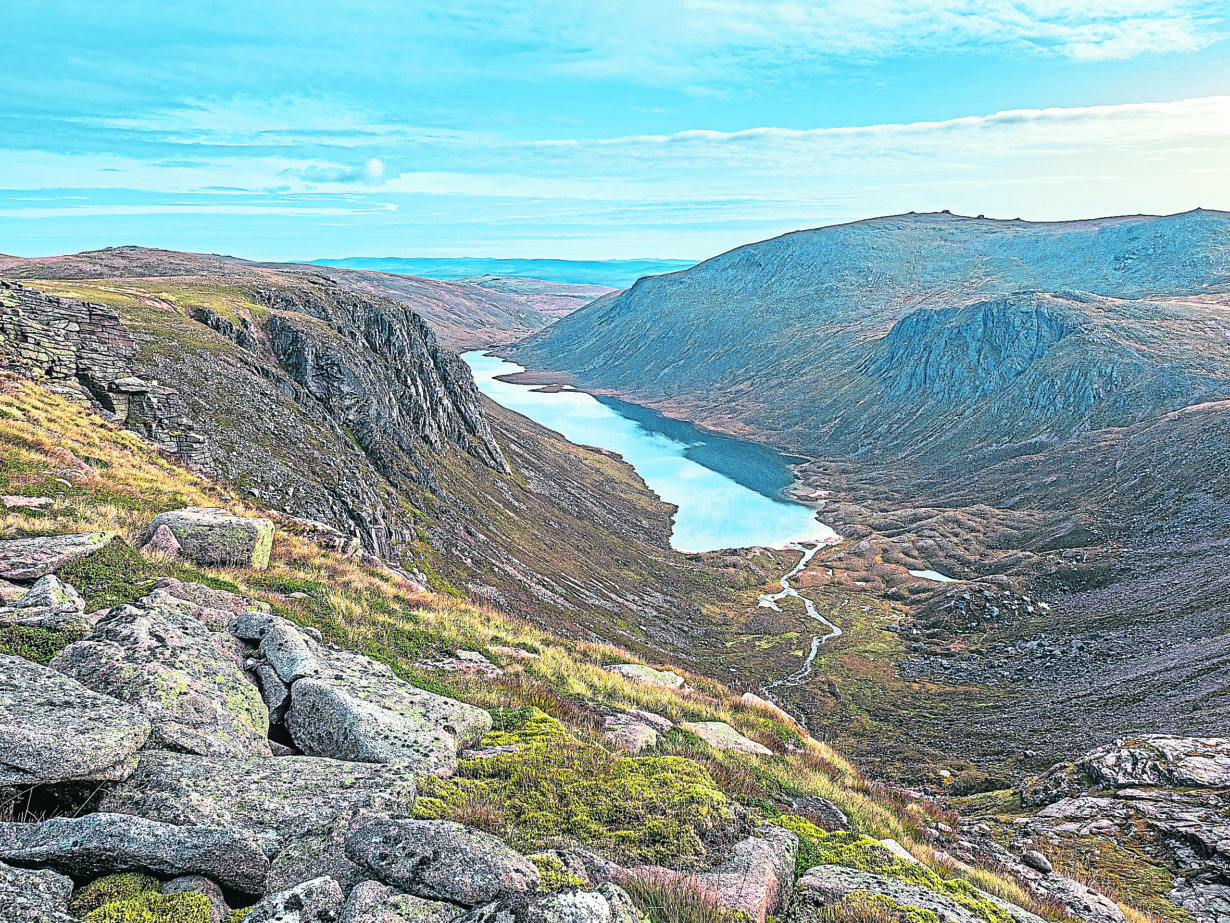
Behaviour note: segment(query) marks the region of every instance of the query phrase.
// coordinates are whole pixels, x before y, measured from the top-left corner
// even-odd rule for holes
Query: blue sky
[[[129,243],[275,259],[390,255],[592,258],[698,258],[789,230],[886,213],[932,210],[1040,219],[1230,207],[1230,1],[1094,0],[838,0],[834,3],[754,0],[350,2],[68,2],[8,3],[0,68],[0,252],[40,255]]]

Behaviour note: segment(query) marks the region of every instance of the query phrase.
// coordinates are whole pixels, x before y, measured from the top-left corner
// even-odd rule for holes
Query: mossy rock
[[[529,706],[512,710],[496,710],[492,712],[493,730],[480,743],[480,747],[510,746],[527,745],[566,735],[567,731],[561,722],[534,706]]]
[[[223,918],[222,923],[241,923],[254,908],[255,910],[255,905],[234,909],[230,910],[227,915]]]
[[[585,889],[585,883],[578,877],[567,871],[563,863],[558,857],[547,854],[538,854],[527,857],[537,867],[540,873],[540,879],[539,886],[540,890],[554,892],[566,889]]]
[[[61,631],[47,629],[31,626],[0,626],[0,654],[14,655],[46,666],[54,656],[70,644],[85,637],[87,633],[84,629]]]
[[[130,900],[142,894],[161,892],[161,884],[158,878],[135,872],[108,875],[98,878],[75,890],[67,903],[67,909],[72,915],[80,918],[103,906],[114,902]]]
[[[212,905],[206,896],[198,892],[186,892],[171,894],[164,894],[157,892],[144,892],[133,898],[109,903],[91,912],[84,917],[84,923],[211,923]]]

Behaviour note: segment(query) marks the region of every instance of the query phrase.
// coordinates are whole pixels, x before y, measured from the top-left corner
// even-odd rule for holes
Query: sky
[[[378,256],[696,259],[792,230],[884,214],[948,209],[963,214],[1044,220],[1230,207],[1230,0],[620,0],[434,0],[87,2],[6,3],[0,73],[0,252],[40,256],[129,243],[278,260]]]

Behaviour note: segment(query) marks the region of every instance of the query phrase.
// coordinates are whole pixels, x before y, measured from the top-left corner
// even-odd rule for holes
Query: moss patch
[[[144,892],[130,899],[109,903],[91,912],[84,917],[84,923],[211,923],[212,907],[206,895],[195,892],[188,892],[165,895],[158,892]]]
[[[142,894],[161,892],[161,884],[159,880],[151,876],[133,872],[109,875],[98,878],[75,890],[67,903],[67,909],[74,917],[83,917],[103,906],[114,902],[131,900]]]
[[[415,815],[425,818],[457,820],[484,828],[524,846],[539,849],[571,841],[604,850],[627,861],[687,863],[705,857],[708,843],[721,834],[735,818],[732,804],[701,766],[680,757],[622,757],[564,733],[528,744],[519,752],[462,762],[454,779],[423,778]],[[529,723],[541,727],[546,722],[534,715]]]
[[[239,588],[231,582],[211,577],[193,568],[183,565],[149,558],[117,539],[97,551],[70,562],[59,570],[58,577],[72,586],[85,598],[87,611],[106,608],[137,599],[147,594],[155,582],[164,577],[173,577],[188,582],[199,582],[215,589],[238,592]]]
[[[46,666],[54,656],[70,644],[85,637],[86,633],[83,629],[75,631],[55,631],[36,627],[20,626],[0,626],[0,654],[14,655]]]
[[[581,879],[567,871],[560,859],[555,856],[547,854],[539,854],[528,857],[540,871],[540,889],[547,891],[554,892],[566,889],[585,889],[585,884]]]

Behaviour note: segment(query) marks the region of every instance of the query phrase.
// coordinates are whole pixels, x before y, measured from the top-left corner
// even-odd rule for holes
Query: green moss
[[[960,879],[946,879],[926,865],[905,862],[873,839],[856,833],[844,832],[828,833],[796,815],[785,815],[771,821],[798,834],[800,839],[796,863],[796,875],[801,875],[809,868],[821,865],[837,865],[868,872],[914,884],[950,898],[988,923],[1011,923],[1011,916],[970,883]]]
[[[84,916],[84,923],[211,923],[212,906],[206,896],[197,892],[185,892],[166,895],[156,892],[144,892],[130,899],[108,903]]]
[[[540,871],[540,886],[542,890],[553,892],[567,889],[581,889],[585,887],[585,883],[581,879],[567,871],[560,859],[555,856],[543,854],[539,854],[528,857]]]
[[[20,626],[0,626],[0,653],[18,656],[45,665],[58,653],[70,644],[86,636],[85,628],[74,631],[55,631],[36,627]]]
[[[75,890],[67,903],[68,912],[77,917],[83,917],[95,910],[113,902],[130,900],[142,894],[161,892],[161,883],[157,878],[139,873],[132,872],[103,876]]]
[[[864,891],[852,891],[837,904],[822,911],[817,917],[825,923],[941,923],[940,918],[935,912],[914,906],[901,904],[886,896]]]
[[[228,914],[223,918],[222,923],[241,923],[248,914],[254,909],[255,905],[247,907],[230,910]]]
[[[107,608],[137,599],[147,594],[155,582],[164,577],[172,577],[189,582],[198,582],[215,589],[238,593],[239,588],[229,581],[213,578],[191,567],[171,562],[162,562],[145,556],[117,538],[99,550],[68,563],[58,571],[59,578],[73,586],[85,598],[87,611]]]
[[[460,821],[482,826],[522,845],[540,849],[571,840],[616,854],[630,861],[686,863],[706,856],[706,842],[719,835],[734,817],[732,804],[701,766],[680,757],[623,757],[563,733],[527,744],[520,752],[461,762],[457,776],[451,779],[423,778],[415,816]],[[541,728],[545,723],[537,717],[532,723]]]
[[[493,721],[493,729],[480,744],[484,747],[526,745],[541,742],[567,733],[563,724],[533,705],[518,709],[496,709],[492,711]]]

